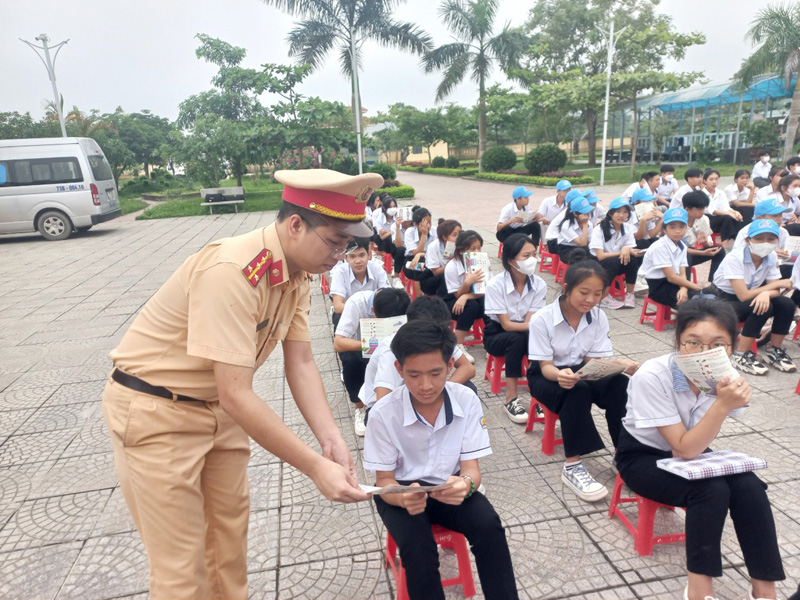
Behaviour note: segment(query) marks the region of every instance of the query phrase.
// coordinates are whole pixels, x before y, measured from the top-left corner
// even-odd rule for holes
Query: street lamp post
[[[54,96],[55,108],[58,116],[62,134],[63,137],[67,137],[63,112],[57,87],[54,66],[58,53],[63,46],[69,41],[68,39],[53,46],[48,47],[49,37],[45,34],[41,34],[34,39],[41,42],[43,46],[38,46],[20,38],[20,40],[30,46],[36,52],[37,56],[41,59],[47,70],[49,78],[51,82]],[[56,50],[51,59],[50,49]],[[43,50],[44,57],[40,54],[38,50]]]
[[[607,39],[607,66],[606,70],[607,76],[605,98],[602,151],[601,164],[600,185],[604,185],[604,179],[606,159],[607,135],[608,128],[609,106],[610,92],[611,74],[613,55],[616,43],[627,27],[627,26],[618,32],[616,38],[614,35],[614,22],[612,18],[609,32],[604,31],[600,27],[596,27],[603,37]],[[623,136],[624,134],[624,121],[623,123]]]
[[[350,46],[351,60],[352,78],[354,98],[354,106],[357,140],[358,162],[358,169],[360,175],[363,172],[362,159],[362,142],[360,94],[358,76],[358,66],[356,50],[355,29],[351,27],[350,34]]]

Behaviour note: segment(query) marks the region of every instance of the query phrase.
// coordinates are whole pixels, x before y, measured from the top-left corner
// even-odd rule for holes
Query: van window
[[[0,185],[9,186],[16,186],[62,183],[71,183],[82,182],[83,178],[79,163],[76,158],[62,158],[17,160],[5,162],[6,175],[4,181],[0,180]]]
[[[88,155],[88,161],[90,166],[95,180],[98,181],[104,181],[114,179],[112,172],[108,163],[104,157],[100,155]]]

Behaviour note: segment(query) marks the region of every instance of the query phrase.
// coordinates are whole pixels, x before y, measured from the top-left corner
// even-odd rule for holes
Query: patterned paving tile
[[[50,599],[55,597],[81,550],[82,542],[70,542],[72,543],[50,545],[42,547],[0,554],[0,597],[9,600]]]
[[[49,385],[51,386],[31,387],[14,390],[7,390],[0,393],[0,411],[7,411],[25,409],[36,409],[43,405],[52,394],[58,389],[58,385]]]
[[[114,467],[113,453],[107,451],[106,453],[64,458],[59,459],[46,475],[32,491],[29,497],[34,498],[72,494],[94,490],[109,489],[114,487],[117,483],[117,477]]]
[[[121,488],[115,487],[94,526],[91,533],[91,537],[99,537],[108,536],[120,533],[126,533],[135,531],[135,524],[123,496]]]
[[[345,598],[370,598],[389,593],[390,589],[382,565],[381,555],[377,551],[353,556],[332,556],[323,560],[282,567],[278,573],[278,584],[281,599],[302,599],[313,598],[321,600],[335,600]]]
[[[248,541],[247,562],[248,568],[257,571],[276,568],[278,564],[279,526],[280,518],[278,509],[270,510],[253,510],[250,515],[248,533]]]
[[[17,435],[39,433],[61,430],[81,428],[89,419],[98,414],[100,407],[100,402],[96,402],[55,406],[46,406],[39,409],[16,430]]]
[[[49,432],[10,436],[0,447],[0,467],[9,466],[58,458],[64,450],[78,433],[78,429],[64,429]]]

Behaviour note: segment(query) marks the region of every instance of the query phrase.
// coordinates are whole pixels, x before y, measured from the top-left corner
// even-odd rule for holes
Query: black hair
[[[699,168],[690,168],[686,170],[684,175],[684,179],[688,181],[689,178],[696,177],[702,177],[703,173]]]
[[[381,209],[385,216],[387,210],[392,207],[392,202],[397,208],[396,200],[392,196],[387,193],[383,193],[381,197],[382,204],[381,205]]]
[[[746,174],[750,177],[751,173],[748,169],[740,169],[735,172],[734,176],[734,180],[735,180],[742,176]]]
[[[710,202],[708,195],[701,191],[694,190],[687,193],[682,197],[683,208],[687,210],[695,208],[701,208],[705,209],[709,206]]]
[[[446,220],[440,220],[440,221],[437,227],[437,236],[440,241],[445,241],[445,238],[449,236],[456,228],[461,228],[461,224],[457,221],[452,219]]]
[[[404,289],[398,289],[391,287],[379,289],[375,294],[373,300],[373,310],[375,317],[380,318],[394,317],[405,314],[410,303],[410,298]]]
[[[369,245],[372,239],[368,237],[358,237],[354,239],[356,245],[356,249],[365,249],[369,254]]]
[[[608,287],[610,283],[605,270],[597,260],[592,260],[588,252],[585,249],[579,248],[569,254],[570,262],[564,277],[564,292],[562,297],[566,296],[576,287],[586,280],[592,277],[597,277],[602,281],[604,289]]]
[[[318,213],[309,209],[284,201],[281,205],[276,218],[277,222],[281,223],[285,221],[293,215],[298,215],[311,230],[322,227],[329,225],[339,226],[340,222],[342,226],[351,224],[351,222],[332,218],[325,217]]]
[[[759,156],[770,155],[772,152],[773,151],[769,148],[762,148],[759,152]]]
[[[440,297],[436,296],[420,296],[411,302],[406,312],[408,322],[424,319],[434,323],[449,327],[451,320],[451,311]]]
[[[376,208],[375,204],[377,199],[377,201],[381,201],[381,196],[379,192],[373,192],[370,196],[367,205],[370,209],[375,210]]]
[[[676,319],[675,344],[676,350],[679,350],[681,336],[688,327],[696,323],[704,321],[714,321],[725,331],[733,344],[736,340],[738,329],[738,319],[730,303],[708,298],[697,297],[679,306]]]
[[[777,175],[783,177],[788,174],[788,172],[785,167],[781,166],[775,166],[770,169],[769,174],[769,179],[771,179]]]
[[[564,219],[562,221],[559,225],[559,230],[563,230],[565,224],[571,226],[577,221],[577,217],[578,213],[574,212],[570,209],[568,205],[567,205]]]
[[[476,240],[480,241],[482,247],[484,240],[475,230],[462,230],[458,235],[455,244],[454,256],[460,259],[469,246],[473,244]]]
[[[787,174],[780,179],[778,186],[777,191],[781,191],[782,187],[788,189],[788,186],[794,181],[800,179],[800,176],[793,174]]]
[[[510,261],[515,259],[515,258],[522,250],[525,244],[529,243],[534,246],[534,252],[536,249],[536,245],[533,240],[533,239],[522,233],[510,235],[503,243],[503,247],[501,259],[504,269],[510,272],[512,268]]]
[[[600,224],[604,239],[607,243],[610,240],[613,234],[613,225],[612,218],[619,210],[628,209],[628,220],[630,220],[631,212],[631,206],[626,204],[617,208],[609,209]],[[621,230],[624,236],[624,223]]]
[[[390,347],[396,359],[402,366],[407,358],[412,356],[434,352],[440,352],[445,363],[449,362],[456,345],[456,337],[448,326],[434,323],[426,319],[420,319],[408,322],[399,329],[392,340]]]
[[[413,210],[412,215],[412,222],[415,226],[420,224],[423,219],[427,217],[431,217],[431,214],[429,210],[423,207],[418,207]]]
[[[669,164],[665,164],[663,165],[662,165],[660,170],[661,174],[666,173],[670,173],[668,172],[674,173],[675,169],[674,165]]]
[[[719,177],[720,176],[720,172],[714,169],[708,168],[703,172],[703,180],[705,181],[709,177],[714,174],[715,174]]]
[[[645,172],[641,175],[640,180],[642,179],[649,180],[656,176],[660,174],[656,171],[648,171],[646,172]]]

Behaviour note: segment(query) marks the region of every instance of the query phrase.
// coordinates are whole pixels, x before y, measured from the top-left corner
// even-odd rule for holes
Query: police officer
[[[379,174],[366,174],[354,177],[327,170],[276,171],[275,178],[285,184],[282,204],[275,223],[252,232],[214,242],[188,258],[144,306],[117,348],[109,354],[115,365],[103,394],[103,411],[112,439],[120,485],[146,549],[150,565],[150,597],[154,599],[247,599],[246,559],[249,506],[247,467],[250,453],[248,436],[273,454],[307,474],[327,499],[343,502],[365,501],[369,496],[358,488],[353,460],[332,415],[311,350],[309,327],[310,291],[306,273],[325,273],[347,254],[355,236],[369,236],[372,230],[364,221],[364,206],[372,191],[383,184]],[[283,347],[285,375],[295,401],[320,444],[321,456],[297,437],[253,390],[253,376],[280,341]]]

